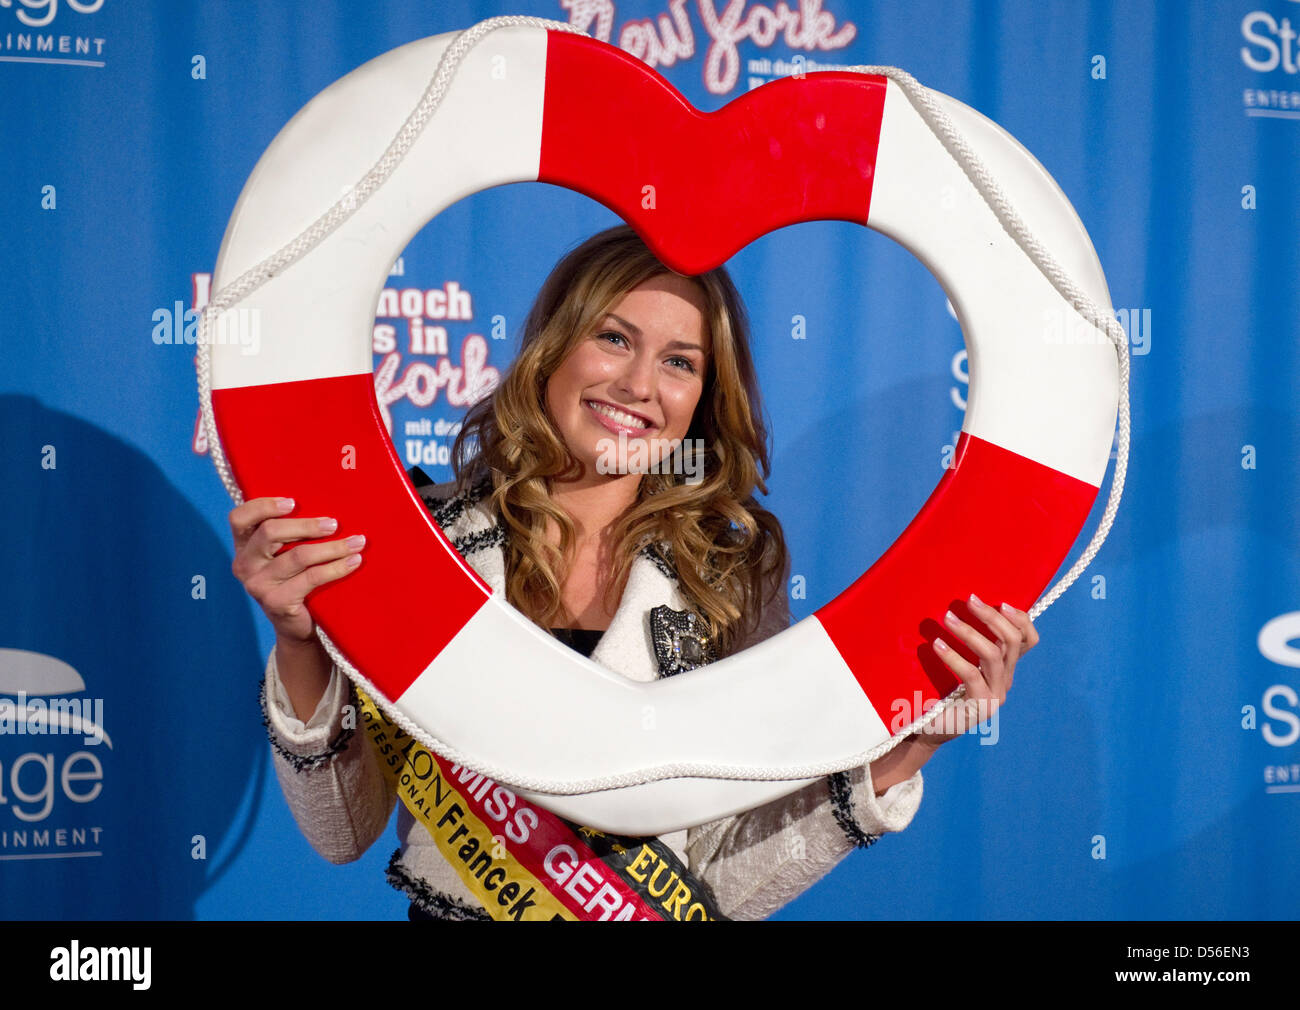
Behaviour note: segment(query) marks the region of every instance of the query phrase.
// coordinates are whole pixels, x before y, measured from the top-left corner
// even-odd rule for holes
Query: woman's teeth
[[[591,401],[586,401],[587,405],[592,409],[607,416],[618,424],[633,428],[644,429],[650,426],[642,419],[608,405]]]

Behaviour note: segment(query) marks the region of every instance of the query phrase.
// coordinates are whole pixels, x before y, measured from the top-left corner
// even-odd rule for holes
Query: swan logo
[[[0,648],[0,860],[43,859],[101,854],[102,827],[87,822],[104,787],[104,759],[114,744],[104,725],[102,698],[87,697],[84,679],[69,663],[39,652]]]
[[[86,688],[79,674],[69,665],[52,657],[24,650],[0,649],[0,691],[15,697],[0,697],[0,735],[81,735],[85,746],[112,745],[103,727],[103,699],[78,696]]]

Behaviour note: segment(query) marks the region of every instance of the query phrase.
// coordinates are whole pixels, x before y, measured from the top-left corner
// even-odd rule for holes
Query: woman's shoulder
[[[461,522],[468,512],[472,511],[491,493],[491,480],[486,477],[467,489],[460,489],[456,480],[436,484],[420,467],[416,466],[406,471],[416,492],[440,527],[445,531]]]
[[[416,491],[422,499],[429,498],[439,501],[445,501],[454,495],[456,484],[455,480],[443,483],[436,483],[418,466],[413,466],[406,471],[407,475]]]

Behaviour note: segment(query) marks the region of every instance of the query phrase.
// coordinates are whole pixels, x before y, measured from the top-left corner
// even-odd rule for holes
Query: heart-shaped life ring
[[[616,48],[538,18],[506,18],[408,44],[372,60],[321,92],[285,126],[255,166],[232,215],[214,273],[214,298],[200,326],[200,387],[214,458],[234,496],[292,495],[302,515],[328,514],[368,536],[365,566],[313,595],[310,607],[328,650],[389,715],[427,745],[580,823],[626,834],[656,834],[749,808],[884,752],[957,686],[948,669],[931,666],[922,625],[966,591],[1028,609],[1061,564],[1089,514],[1108,466],[1127,347],[1118,350],[1105,278],[1082,223],[1048,173],[1005,131],[948,96],[873,74],[831,71],[770,82],[712,113],[701,112],[647,66]],[[373,386],[371,332],[377,300],[391,266],[417,231],[449,204],[489,187],[521,181],[553,182],[601,201],[631,224],[666,265],[690,275],[715,267],[754,238],[791,223],[824,219],[852,220],[894,237],[936,274],[961,321],[969,353],[970,395],[954,464],[892,547],[856,582],[813,615],[758,646],[683,676],[636,684],[566,648],[490,591],[441,534],[410,485],[379,413]],[[986,199],[990,183],[968,172],[972,157],[1013,196],[1019,218],[1076,286],[1073,305]],[[259,314],[260,348],[214,341],[212,326],[222,314],[248,311]],[[1094,309],[1091,340],[1061,338],[1080,330],[1080,299]],[[960,145],[931,128],[936,114],[956,125]],[[915,718],[898,726],[899,701],[915,706]]]

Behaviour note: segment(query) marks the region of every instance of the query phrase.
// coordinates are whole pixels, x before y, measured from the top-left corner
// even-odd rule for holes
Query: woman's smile
[[[656,428],[650,421],[643,417],[603,401],[585,400],[584,404],[593,414],[598,423],[616,434],[625,434],[630,436],[651,434]]]

